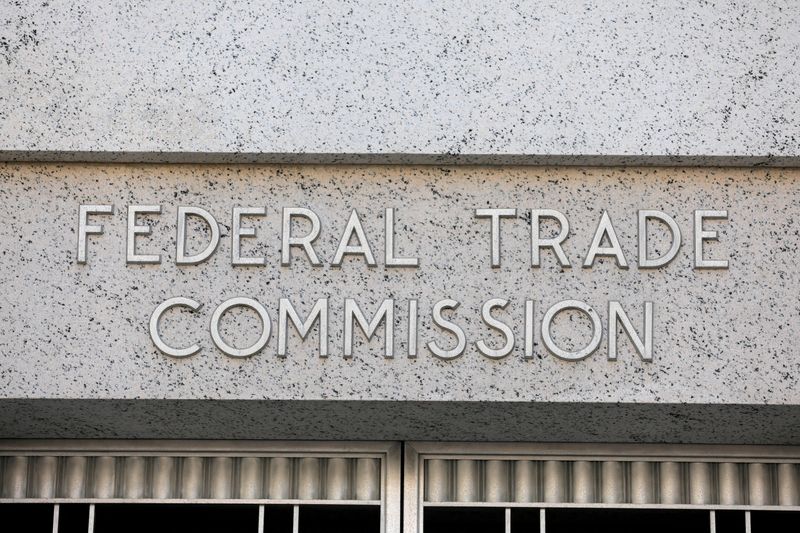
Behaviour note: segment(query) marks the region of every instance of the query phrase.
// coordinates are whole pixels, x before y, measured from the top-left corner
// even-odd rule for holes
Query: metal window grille
[[[298,532],[303,509],[324,506],[379,509],[380,519],[377,531],[384,533],[400,532],[400,445],[396,443],[313,443],[289,442],[251,443],[240,442],[88,441],[6,441],[0,445],[0,504],[53,503],[53,532],[58,529],[60,504],[89,503],[87,531],[93,531],[96,506],[108,504],[233,504],[258,506],[258,532],[264,531],[265,512],[270,507],[292,507],[292,532]]]
[[[0,503],[12,511],[27,508],[52,515],[53,532],[81,507],[86,526],[75,530],[95,532],[95,518],[111,519],[135,508],[159,516],[154,510],[213,507],[210,517],[240,509],[249,516],[245,531],[310,531],[309,523],[329,521],[321,531],[344,530],[348,519],[365,510],[378,519],[352,530],[416,533],[447,531],[461,519],[464,531],[479,531],[485,517],[492,524],[482,531],[558,533],[565,530],[564,519],[602,520],[607,518],[645,520],[676,519],[704,523],[698,531],[724,532],[732,520],[748,533],[775,530],[775,517],[800,527],[800,447],[645,445],[549,445],[466,443],[407,443],[401,472],[401,443],[145,441],[1,441],[0,446]]]
[[[408,443],[406,447],[404,473],[405,493],[404,516],[406,533],[424,532],[426,509],[476,509],[496,508],[504,512],[502,532],[511,533],[514,510],[538,510],[538,532],[547,532],[548,511],[565,509],[664,510],[707,511],[708,531],[716,532],[717,512],[740,511],[747,531],[751,531],[751,511],[800,512],[800,449],[788,447],[619,445],[561,445]]]

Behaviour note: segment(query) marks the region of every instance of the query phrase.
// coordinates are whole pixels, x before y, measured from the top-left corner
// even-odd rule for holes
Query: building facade
[[[633,530],[725,532],[795,530],[800,526],[800,224],[800,97],[798,9],[793,3],[633,3],[613,1],[567,6],[554,3],[289,3],[51,3],[2,6],[0,120],[0,406],[0,522],[4,531],[372,531],[376,532]]]

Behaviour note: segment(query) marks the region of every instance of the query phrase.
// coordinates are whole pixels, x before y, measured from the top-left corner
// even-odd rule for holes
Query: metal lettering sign
[[[800,232],[800,174],[794,169],[675,168],[185,165],[5,165],[0,179],[0,276],[1,392],[3,398],[347,401],[414,402],[582,403],[780,405],[800,405],[800,326]]]
[[[341,267],[346,255],[359,260],[366,269],[376,267],[425,269],[425,261],[417,257],[397,257],[395,241],[406,236],[395,224],[403,209],[387,206],[383,211],[383,234],[368,237],[357,208],[350,211],[333,257],[325,258],[313,247],[325,223],[312,208],[297,205],[276,209],[281,220],[280,257],[246,256],[242,254],[242,238],[258,239],[256,228],[244,225],[244,217],[268,217],[267,207],[233,206],[230,210],[230,266],[265,267],[271,262],[289,270],[294,261],[306,261],[314,267]],[[553,355],[565,361],[579,361],[592,355],[601,344],[603,328],[600,315],[591,305],[573,296],[550,305],[540,319],[535,313],[538,302],[524,299],[524,358],[535,357],[534,338],[539,331],[545,348]],[[515,208],[478,208],[474,210],[476,234],[479,230],[487,232],[488,263],[493,269],[502,267],[501,234],[524,214],[530,223],[530,269],[542,268],[542,250],[552,252],[552,258],[564,270],[573,266],[563,250],[571,230],[567,214],[555,209],[538,208],[522,210]],[[216,304],[210,319],[210,336],[218,350],[229,357],[250,357],[264,350],[272,335],[272,316],[263,303],[251,297],[233,297]],[[510,325],[494,316],[493,310],[506,310],[510,300],[488,295],[479,312],[484,324],[502,334],[502,343],[494,348],[484,339],[467,339],[464,329],[444,314],[461,306],[458,300],[442,299],[433,304],[431,316],[437,331],[429,332],[423,344],[433,356],[446,360],[462,356],[470,340],[484,357],[498,359],[511,355],[517,341]],[[345,297],[342,354],[346,359],[354,356],[353,339],[356,323],[369,340],[381,325],[385,328],[383,356],[389,359],[395,357],[394,332],[395,314],[405,313],[408,335],[404,356],[415,359],[419,352],[419,304],[415,298],[402,303],[392,298],[384,299],[370,319],[355,299]],[[639,269],[662,269],[675,258],[683,243],[682,231],[672,215],[653,209],[639,209],[635,215],[638,236],[635,262]],[[188,266],[208,261],[219,249],[221,239],[220,222],[206,209],[199,206],[177,206],[174,263]],[[301,317],[289,296],[272,309],[278,320],[276,355],[286,358],[289,321],[303,340],[314,326],[319,327],[319,357],[329,356],[329,298],[318,298],[306,318]],[[608,360],[617,360],[618,333],[625,332],[643,361],[653,361],[654,352],[653,330],[654,304],[648,300],[642,303],[644,321],[638,331],[619,301],[607,301]],[[631,267],[608,212],[603,210],[580,265],[591,270],[598,258],[611,258],[621,270]],[[704,250],[705,242],[718,239],[718,231],[708,227],[710,221],[724,221],[729,217],[727,209],[698,209],[693,211],[692,242],[694,269],[728,269],[729,259],[709,258]],[[160,215],[166,211],[162,205],[127,205],[126,264],[161,264],[161,254],[139,251],[141,242],[154,231],[138,219],[141,214]],[[188,295],[172,297],[158,304],[149,319],[149,333],[155,347],[170,357],[189,357],[202,351],[197,341],[178,347],[168,344],[160,334],[160,317],[174,307],[184,307],[196,313],[205,305]],[[237,306],[255,311],[259,318],[261,334],[252,345],[237,348],[224,339],[218,326],[224,313]],[[114,204],[81,204],[77,210],[77,263],[88,264],[90,238],[103,238],[104,225],[94,221],[115,212]],[[589,318],[592,334],[588,344],[573,350],[560,347],[551,336],[551,325],[558,314],[568,310],[579,311]],[[187,253],[187,220],[191,216],[201,219],[208,231],[200,252]],[[649,225],[662,223],[669,233],[667,250],[654,255],[649,244]],[[555,236],[542,236],[540,220],[551,219],[558,223]],[[375,255],[376,241],[383,243],[383,262],[379,263]],[[310,226],[304,233],[295,229],[300,218]],[[435,222],[447,224],[446,214],[438,214]],[[485,218],[490,224],[479,224]]]

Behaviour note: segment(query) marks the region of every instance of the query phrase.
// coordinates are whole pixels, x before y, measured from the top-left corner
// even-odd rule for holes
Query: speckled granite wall
[[[580,3],[495,1],[395,2],[137,2],[98,0],[78,4],[68,1],[0,2],[0,159],[50,160],[332,162],[462,162],[618,164],[753,164],[798,165],[800,154],[800,32],[800,3],[788,0],[694,2],[606,0]]]
[[[363,413],[359,427],[392,426],[397,431],[373,430],[372,438],[481,438],[475,423],[463,428],[447,415],[443,400],[497,422],[484,433],[508,439],[799,442],[800,372],[800,277],[796,271],[800,252],[800,170],[758,169],[333,166],[45,165],[7,164],[0,169],[0,282],[0,401],[2,436],[49,436],[70,436],[53,419],[72,419],[75,436],[124,435],[124,417],[169,405],[180,405],[163,427],[150,426],[143,436],[223,438],[227,432],[254,438],[367,438],[347,425],[349,409]],[[575,298],[593,304],[606,322],[608,300],[619,300],[640,329],[643,301],[654,301],[654,361],[642,361],[628,340],[621,341],[618,361],[607,361],[608,330],[595,354],[580,362],[559,361],[542,347],[538,322],[534,358],[523,359],[524,299],[535,299],[537,317],[558,300]],[[264,304],[272,317],[273,334],[264,352],[243,360],[226,357],[212,345],[207,324],[214,307],[231,296],[251,296]],[[178,205],[204,206],[223,224],[221,246],[208,262],[194,266],[175,266],[175,218]],[[344,297],[355,298],[369,314],[384,297],[397,300],[395,358],[384,359],[382,331],[367,344],[357,332],[354,358],[342,358],[342,310]],[[636,209],[659,209],[676,218],[684,242],[675,261],[662,268],[644,271],[636,265]],[[315,298],[330,298],[330,357],[318,357],[316,331],[303,343],[292,331],[287,358],[276,357],[277,303],[284,296],[306,313]],[[280,207],[311,206],[323,221],[316,247],[324,266],[313,268],[298,253],[289,267],[280,267]],[[530,208],[560,209],[569,219],[572,231],[564,249],[574,268],[560,269],[545,251],[541,270],[530,267]],[[165,338],[176,344],[197,340],[203,351],[186,359],[172,359],[156,351],[146,329],[151,311],[166,298],[179,295],[195,298],[206,306],[196,314],[176,313],[164,319]],[[454,318],[467,332],[466,354],[450,362],[437,359],[423,346],[431,339],[446,344],[452,339],[430,325],[431,305],[448,296],[462,303]],[[728,270],[692,269],[692,212],[696,209],[727,209],[729,220],[706,223],[720,232],[720,242],[707,244],[707,256],[731,261]],[[130,204],[162,204],[162,215],[148,218],[154,235],[137,240],[140,253],[162,253],[160,265],[125,265],[126,208]],[[481,338],[495,347],[503,340],[480,320],[480,304],[493,296],[511,301],[502,317],[518,335],[514,353],[494,361],[478,353],[473,343]],[[259,233],[244,244],[245,254],[266,256],[264,267],[231,267],[230,219],[232,206],[266,206],[267,217],[247,220]],[[347,258],[340,269],[329,265],[351,208],[358,209],[379,264],[367,268],[359,258]],[[580,268],[603,208],[609,212],[631,268],[621,270],[612,259],[600,258],[592,268]],[[90,237],[88,264],[76,263],[78,205],[85,203],[113,203],[117,213],[92,219],[105,225],[105,235]],[[420,268],[385,269],[383,265],[383,208],[397,208],[397,253],[419,257]],[[520,216],[502,222],[502,267],[490,268],[489,222],[473,217],[478,207],[517,208]],[[254,340],[258,324],[248,313],[233,313],[222,331],[235,345]],[[406,357],[407,299],[420,298],[420,351],[416,360]],[[589,338],[584,322],[571,314],[555,324],[558,341],[578,346]],[[221,424],[183,426],[175,412],[201,409],[181,400],[205,400]],[[317,421],[306,425],[282,423],[283,410]],[[726,431],[710,430],[717,412],[728,413]],[[665,240],[655,232],[652,244],[663,253]],[[258,412],[266,413],[254,427],[248,420]]]

